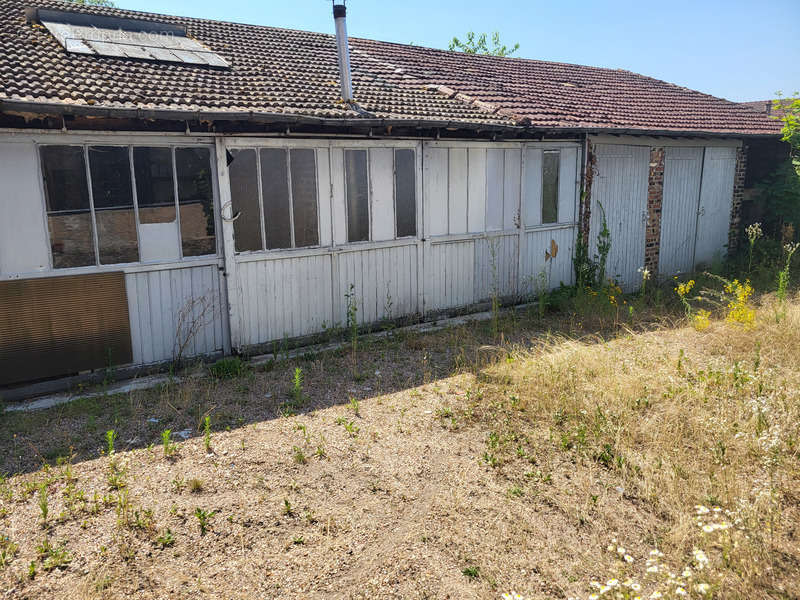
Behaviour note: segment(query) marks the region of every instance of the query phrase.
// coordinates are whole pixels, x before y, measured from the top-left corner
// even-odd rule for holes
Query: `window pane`
[[[348,242],[352,242],[369,240],[369,225],[367,155],[366,150],[345,150],[345,172],[347,203]]]
[[[233,215],[240,215],[234,222],[236,252],[263,250],[262,238],[256,156],[256,150],[231,150],[232,160],[229,165],[229,174],[231,193],[232,209]]]
[[[290,151],[293,213],[294,223],[295,247],[314,246],[319,244],[317,205],[317,189],[315,151],[311,149],[295,149]]]
[[[133,202],[133,195],[128,147],[97,146],[89,148],[89,157],[92,191],[97,229],[99,255],[101,264],[111,264],[137,262],[139,258],[137,233]]]
[[[40,151],[48,216],[49,231],[53,264],[54,268],[64,268],[95,265],[94,243],[83,147],[79,146],[42,146]]]
[[[134,170],[140,223],[144,224],[165,223],[175,222],[175,210],[173,173],[171,149],[162,147],[134,147],[133,151],[134,163]]]
[[[542,223],[554,223],[558,222],[558,182],[560,155],[559,151],[543,152],[542,198]]]
[[[408,149],[397,149],[395,153],[395,185],[397,237],[416,236],[415,169],[415,151]]]
[[[271,249],[291,248],[291,237],[286,149],[278,149],[268,148],[260,150],[262,190],[266,236],[266,248]]]
[[[175,152],[182,246],[184,256],[199,256],[216,254],[215,224],[213,209],[213,192],[210,161],[210,152],[208,148],[178,148]]]

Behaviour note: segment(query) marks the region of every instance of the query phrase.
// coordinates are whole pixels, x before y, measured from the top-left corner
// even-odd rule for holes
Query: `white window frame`
[[[96,139],[76,139],[70,138],[55,140],[39,139],[34,141],[41,194],[41,200],[49,261],[49,273],[68,274],[103,271],[134,270],[139,266],[172,264],[217,262],[221,251],[221,224],[218,213],[218,185],[213,146],[206,143],[195,143],[191,140],[166,142],[146,139],[132,141],[128,139],[120,140],[107,137]],[[179,254],[178,259],[102,264],[99,259],[99,246],[89,158],[89,147],[126,147],[128,152],[137,240],[137,249],[141,255],[141,239],[138,201],[133,156],[133,147],[165,147],[171,150],[173,190],[175,204]],[[95,264],[77,267],[55,268],[53,264],[52,243],[48,219],[47,200],[43,177],[44,173],[40,149],[47,146],[77,146],[83,149],[85,173],[88,188],[89,206],[92,221]],[[180,200],[178,196],[177,168],[175,155],[178,148],[206,148],[209,153],[209,165],[212,184],[212,206],[214,214],[215,236],[215,254],[184,257],[180,225]]]
[[[256,151],[256,175],[257,183],[262,246],[260,250],[235,250],[235,232],[234,236],[234,251],[237,256],[257,255],[300,251],[318,249],[322,247],[321,241],[322,237],[321,232],[322,227],[321,218],[319,186],[319,163],[318,148],[312,146],[285,144],[280,145],[262,144],[257,144],[248,145],[232,145],[227,147],[227,151]],[[289,221],[291,246],[284,248],[267,248],[265,210],[262,181],[261,153],[262,149],[273,149],[285,151],[287,175],[287,186],[289,202]],[[296,247],[294,223],[294,202],[292,186],[291,155],[291,150],[312,150],[314,158],[314,189],[317,211],[317,245]]]

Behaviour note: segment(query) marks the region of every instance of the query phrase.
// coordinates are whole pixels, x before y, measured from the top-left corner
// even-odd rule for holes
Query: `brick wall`
[[[733,194],[731,209],[730,224],[728,247],[728,255],[734,254],[737,250],[741,236],[742,203],[744,194],[744,186],[747,167],[747,147],[743,146],[737,149]]]
[[[661,221],[663,194],[664,168],[664,160],[665,152],[663,147],[651,147],[650,154],[648,189],[648,199],[647,204],[648,218],[645,235],[645,267],[652,273],[656,273],[658,268],[660,247]]]

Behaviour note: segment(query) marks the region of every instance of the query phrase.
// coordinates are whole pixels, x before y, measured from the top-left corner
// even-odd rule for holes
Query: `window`
[[[140,223],[147,224],[172,223],[176,221],[176,213],[171,149],[166,147],[134,147],[133,151],[134,165],[134,173],[136,184]]]
[[[345,150],[345,176],[348,242],[368,241],[370,236],[369,227],[369,190],[367,164],[367,150]]]
[[[88,149],[91,178],[91,188],[96,220],[98,249],[100,264],[113,264],[137,262],[139,258],[137,229],[133,198],[129,151],[128,147],[104,146],[96,146]]]
[[[542,209],[541,222],[544,224],[558,222],[558,199],[559,185],[560,151],[544,151],[542,157]]]
[[[200,256],[214,254],[216,250],[215,223],[213,212],[213,189],[210,162],[210,152],[208,148],[176,148],[175,159],[183,256]]]
[[[182,257],[216,254],[216,245],[210,153],[208,148],[191,148],[108,146],[41,146],[40,153],[46,200],[53,267],[57,269],[75,267],[132,263],[142,260],[178,260]]]
[[[240,214],[234,223],[235,244],[237,252],[310,247],[319,245],[316,151],[312,149],[263,148],[232,150],[229,159],[229,174],[233,212]]]
[[[52,259],[54,268],[66,268],[96,265],[93,222],[87,183],[84,148],[80,146],[43,146],[41,150],[41,156]]]
[[[287,151],[283,149],[268,148],[260,150],[261,170],[261,177],[267,249],[274,249],[291,248],[290,203],[288,176]]]
[[[416,175],[415,152],[411,149],[396,149],[395,154],[395,195],[396,217],[396,234],[398,238],[416,236]]]
[[[232,150],[229,160],[229,174],[233,214],[240,215],[234,222],[235,247],[237,252],[263,250],[262,233],[262,220],[260,212],[260,206],[257,162],[257,154],[255,149]]]
[[[317,194],[316,163],[314,150],[308,149],[292,149],[290,152],[292,201],[293,213],[294,243],[295,247],[315,246],[319,244]]]

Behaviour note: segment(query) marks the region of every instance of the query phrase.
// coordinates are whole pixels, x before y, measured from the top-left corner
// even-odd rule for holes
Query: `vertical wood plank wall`
[[[185,345],[182,354],[182,358],[223,352],[229,345],[227,321],[227,307],[223,278],[216,264],[133,272],[126,273],[125,277],[127,290],[134,364],[146,364],[172,360],[178,357],[179,346]]]
[[[229,252],[196,263],[125,266],[134,365],[172,360],[178,351],[181,328],[199,325],[183,351],[183,357],[209,354],[317,333],[347,322],[347,295],[352,290],[361,324],[406,316],[419,316],[468,307],[489,300],[495,289],[501,297],[522,298],[543,289],[572,283],[581,151],[575,142],[511,142],[380,140],[358,141],[219,138],[216,153],[235,147],[303,147],[316,149],[320,247],[233,255],[232,224],[221,222],[217,234]],[[722,252],[727,236],[736,152],[727,146],[668,150],[661,255],[665,268],[684,268],[686,245],[680,236],[699,210],[696,263]],[[607,275],[618,275],[629,290],[636,285],[643,264],[649,146],[596,143],[597,172],[592,193],[591,252],[595,253],[600,221],[599,201],[605,207],[613,241]],[[58,275],[49,270],[45,218],[35,146],[35,139],[0,143],[0,174],[18,171],[36,184],[19,187],[20,177],[2,180],[0,206],[7,215],[16,212],[7,204],[17,196],[26,200],[24,210],[14,213],[32,235],[22,243],[10,221],[0,228],[0,278]],[[364,148],[369,152],[370,241],[348,244],[343,155],[346,148]],[[394,151],[397,147],[416,150],[417,236],[395,240]],[[558,222],[541,224],[542,151],[560,149]],[[216,159],[217,212],[229,197],[226,161]],[[693,212],[691,198],[696,193],[700,207]],[[12,253],[25,243],[36,247]],[[223,258],[229,277],[223,276]]]

